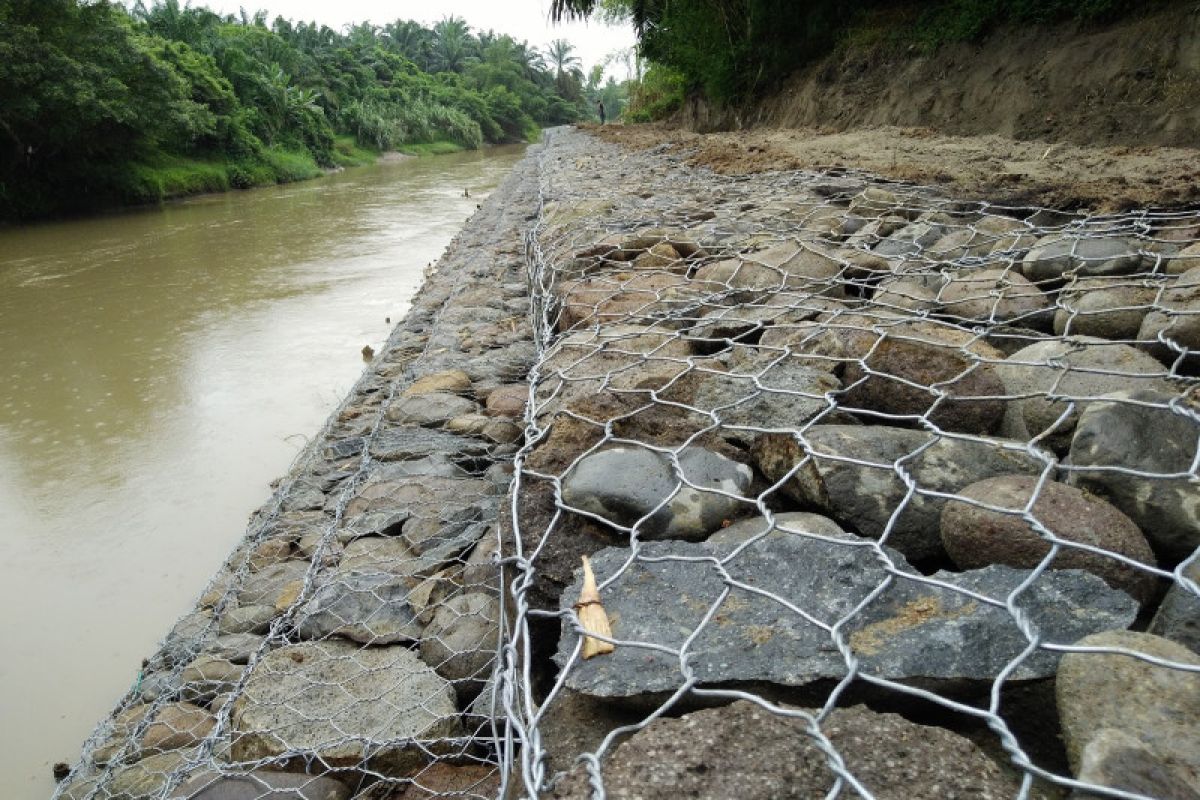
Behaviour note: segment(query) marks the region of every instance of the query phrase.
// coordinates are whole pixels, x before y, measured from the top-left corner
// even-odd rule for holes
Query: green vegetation
[[[701,92],[716,103],[743,103],[774,87],[792,71],[826,54],[845,40],[887,42],[932,49],[949,42],[977,40],[1003,25],[1024,25],[1074,19],[1089,23],[1104,22],[1181,0],[552,0],[552,14],[557,18],[599,16],[632,21],[639,38],[638,51],[651,65],[640,85],[633,90],[633,119],[657,118],[674,112],[686,92]]]
[[[277,18],[268,25],[266,14],[225,16],[173,0],[139,0],[128,9],[110,0],[0,0],[0,219],[20,219],[312,177],[324,169],[368,163],[382,150],[435,153],[536,137],[540,127],[593,116],[594,108],[570,44],[561,40],[550,46],[550,66],[538,51],[507,36],[472,31],[464,20],[449,16],[430,28],[402,19],[380,27],[365,23],[337,32],[323,26]]]

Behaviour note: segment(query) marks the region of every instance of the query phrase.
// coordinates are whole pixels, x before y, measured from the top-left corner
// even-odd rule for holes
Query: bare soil
[[[985,199],[998,204],[1116,212],[1141,207],[1172,207],[1200,205],[1200,149],[1188,148],[1077,145],[1061,142],[1011,139],[996,135],[952,136],[921,128],[879,127],[837,132],[800,128],[758,128],[729,132],[699,134],[659,124],[584,126],[603,139],[639,149],[663,145],[685,156],[690,164],[708,167],[721,174],[741,174],[791,169],[852,168],[901,181],[939,186],[948,194],[970,199]]]

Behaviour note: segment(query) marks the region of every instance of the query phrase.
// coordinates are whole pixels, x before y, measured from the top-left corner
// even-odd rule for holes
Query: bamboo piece
[[[608,617],[601,603],[596,581],[588,557],[584,556],[583,561],[584,578],[578,602],[573,606],[585,631],[611,638],[612,633]],[[614,644],[586,636],[583,644],[582,657],[588,659],[594,656],[614,652]]]

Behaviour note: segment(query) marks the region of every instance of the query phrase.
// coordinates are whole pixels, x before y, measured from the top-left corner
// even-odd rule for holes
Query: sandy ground
[[[607,139],[640,149],[664,144],[688,156],[688,161],[728,175],[784,169],[849,167],[908,182],[937,185],[950,195],[1014,205],[1034,205],[1063,209],[1124,210],[1141,207],[1173,207],[1200,204],[1200,150],[1179,148],[1089,147],[1039,141],[1018,141],[997,136],[945,136],[926,129],[886,127],[831,133],[810,129],[756,129],[725,133],[698,134],[656,125],[583,126]]]

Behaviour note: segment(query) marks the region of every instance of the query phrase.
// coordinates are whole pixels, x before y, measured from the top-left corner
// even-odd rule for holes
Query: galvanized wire
[[[541,360],[532,375],[526,444],[518,455],[508,509],[515,622],[502,665],[501,689],[525,796],[536,797],[581,768],[593,797],[605,797],[606,764],[617,745],[667,715],[742,698],[780,715],[800,716],[830,769],[828,796],[875,796],[820,727],[852,690],[869,687],[900,704],[915,697],[988,729],[1017,777],[1015,797],[1082,788],[1104,797],[1145,797],[1134,792],[1079,781],[1030,752],[1001,709],[1004,695],[1034,655],[1111,651],[1187,674],[1199,666],[1127,648],[1096,648],[1048,639],[1024,601],[1049,575],[1056,557],[1091,555],[1145,576],[1156,588],[1195,594],[1200,588],[1185,572],[1197,554],[1167,556],[1164,565],[1061,535],[1034,508],[1048,485],[1105,473],[1176,486],[1196,499],[1200,432],[1193,323],[1200,306],[1186,291],[1200,273],[1182,275],[1183,249],[1200,238],[1200,214],[1191,210],[1143,210],[1103,216],[948,199],[933,188],[894,183],[842,168],[730,177],[686,166],[678,150],[623,151],[577,134],[558,133],[542,157],[540,212],[525,241]],[[583,630],[568,597],[546,597],[564,583],[553,550],[573,534],[589,552],[624,545],[628,553],[614,572],[599,575],[601,596],[618,596],[653,564],[707,562],[722,586],[696,599],[707,608],[680,644],[627,638],[590,633],[622,650],[677,659],[677,677],[670,691],[647,690],[638,721],[603,730],[594,749],[551,756],[556,729],[546,723],[567,696],[570,677],[583,669]],[[850,635],[869,605],[900,583],[950,592],[1006,614],[1027,645],[983,683],[983,705],[908,681],[871,673]],[[693,649],[733,590],[771,602],[781,618],[791,615],[823,630],[843,662],[842,674],[809,710],[785,706],[756,691],[708,685],[695,669]],[[1008,592],[992,596],[931,575],[934,567],[957,569],[944,555],[916,554],[919,569],[898,562],[891,545],[905,549],[900,518],[920,501],[951,501],[1020,518],[1046,547]],[[859,536],[831,538],[798,525],[780,529],[833,547],[866,549],[882,570],[880,582],[830,625],[828,608],[811,608],[730,570],[748,550],[764,542],[783,509],[825,513]],[[1169,412],[1190,424],[1188,467],[1164,472],[1135,464],[1072,465],[1064,460],[1079,412],[1113,395],[1113,379],[1124,388],[1154,388],[1158,397],[1118,396],[1124,406]],[[946,441],[1025,455],[1035,488],[1017,509],[963,495],[959,486],[926,485],[913,465]],[[723,497],[762,519],[760,531],[722,556],[646,549],[668,504],[689,492]],[[568,502],[564,486],[597,456],[619,448],[656,454],[668,462],[677,485],[634,512]],[[892,473],[901,486],[877,528],[856,530],[851,514],[798,502],[780,489],[818,462]],[[792,439],[795,464],[743,493],[690,479],[680,460],[688,447],[721,440],[758,467],[753,447],[767,435]],[[902,456],[882,462],[830,449],[810,436],[828,422],[923,431],[929,438]],[[1008,414],[1028,399],[1044,403],[1039,428],[1016,434],[1024,421],[981,429],[944,412],[994,401]],[[796,360],[841,379],[810,391],[772,384],[771,369]],[[998,367],[1033,371],[1029,386],[955,392],[956,385]],[[811,406],[803,418],[759,418],[738,411],[777,399]],[[907,346],[926,361],[890,371],[886,349]],[[567,645],[552,664],[537,643],[560,627]],[[930,376],[923,369],[939,351],[954,351],[955,365]],[[726,385],[705,395],[680,390],[696,376]],[[1078,358],[1121,344],[1120,359]],[[585,430],[579,440],[554,439],[556,427]],[[523,523],[530,506],[550,496],[553,504]],[[1111,329],[1103,341],[1076,337],[1105,325]],[[1059,342],[1058,350],[1026,352],[1027,344]],[[612,401],[602,412],[588,402],[603,394]],[[1080,386],[1091,377],[1104,380],[1094,392]],[[931,788],[915,786],[911,797],[932,797]],[[887,389],[856,393],[882,379]]]

